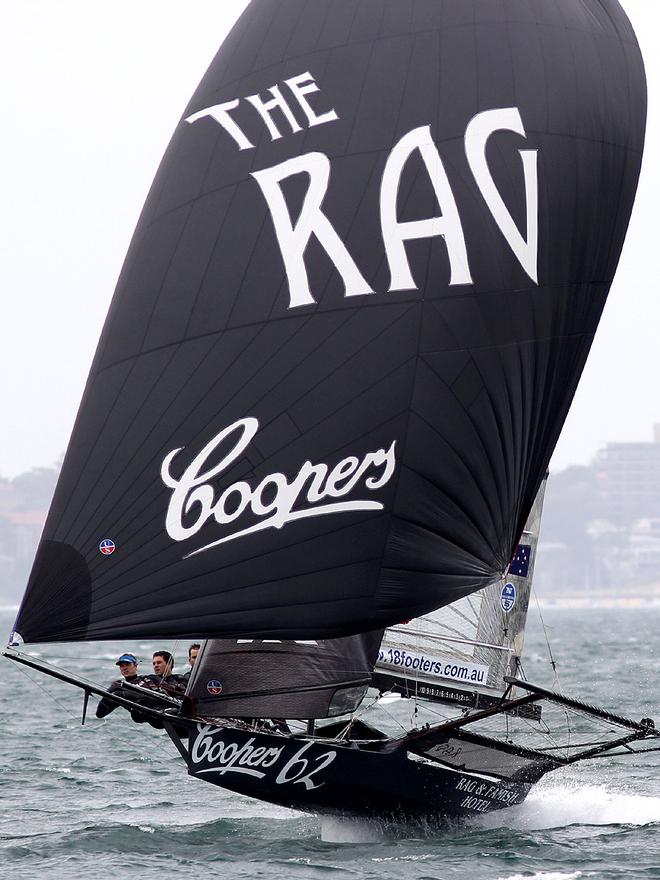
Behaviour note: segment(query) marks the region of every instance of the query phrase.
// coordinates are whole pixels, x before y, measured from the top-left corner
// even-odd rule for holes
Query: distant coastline
[[[531,606],[537,601],[541,609],[584,609],[582,608],[615,609],[660,608],[660,584],[631,587],[623,584],[619,590],[586,590],[564,591],[553,593],[536,591],[536,599],[532,598]]]

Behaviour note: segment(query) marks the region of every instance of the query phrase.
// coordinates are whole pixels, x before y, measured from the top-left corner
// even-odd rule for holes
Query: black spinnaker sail
[[[642,62],[630,24],[616,0],[396,0],[253,0],[221,48],[183,115],[153,184],[129,250],[98,348],[16,628],[26,641],[87,640],[144,636],[319,639],[375,630],[441,607],[498,580],[513,555],[572,398],[617,265],[637,184],[644,135],[645,86]]]

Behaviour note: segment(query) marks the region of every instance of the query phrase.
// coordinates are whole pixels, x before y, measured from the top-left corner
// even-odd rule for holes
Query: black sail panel
[[[382,630],[361,635],[327,640],[281,641],[210,639],[204,643],[193,668],[186,694],[191,701],[196,714],[218,717],[233,717],[302,719],[331,717],[354,711],[360,703],[369,684],[382,636]]]
[[[569,407],[616,268],[636,189],[646,120],[643,64],[629,23],[616,0],[461,1],[253,0],[221,48],[183,115],[159,169],[128,252],[98,348],[16,628],[26,640],[102,639],[151,635],[321,639],[381,628],[443,606],[495,581],[511,559]]]

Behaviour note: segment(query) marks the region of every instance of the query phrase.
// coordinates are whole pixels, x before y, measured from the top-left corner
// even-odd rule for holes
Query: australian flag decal
[[[531,546],[520,544],[517,548],[511,561],[508,574],[515,575],[522,577],[527,577],[528,573],[531,554]]]

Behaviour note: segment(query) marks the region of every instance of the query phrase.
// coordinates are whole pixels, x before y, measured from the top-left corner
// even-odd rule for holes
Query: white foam
[[[660,822],[660,798],[626,793],[599,785],[581,783],[576,780],[542,785],[533,791],[524,803],[517,807],[491,813],[474,821],[481,827],[491,828],[503,826],[527,830],[536,830],[577,824],[596,825],[614,825],[618,824],[639,825]]]
[[[354,818],[346,818],[323,816],[321,820],[321,838],[324,842],[339,843],[369,843],[382,841],[384,835],[382,826],[374,820],[365,820]]]
[[[376,862],[414,861],[421,861],[436,858],[436,854],[415,854],[398,856],[378,857],[372,857],[371,861]]]
[[[504,877],[497,878],[497,880],[575,880],[582,876],[582,872],[578,871],[572,873],[556,872],[539,872],[532,875],[526,874],[516,874]]]

